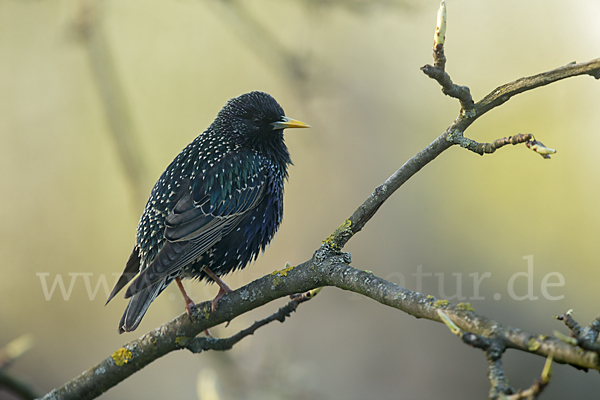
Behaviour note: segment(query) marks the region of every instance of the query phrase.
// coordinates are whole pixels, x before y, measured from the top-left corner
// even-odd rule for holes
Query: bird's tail
[[[168,277],[144,289],[132,296],[122,317],[118,329],[119,333],[130,332],[137,328],[151,303],[168,285],[172,280],[172,278]]]

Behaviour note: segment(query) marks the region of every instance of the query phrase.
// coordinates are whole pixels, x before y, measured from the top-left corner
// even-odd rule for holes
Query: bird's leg
[[[191,322],[191,307],[195,305],[195,304],[192,299],[188,296],[184,288],[180,278],[176,278],[176,281],[179,288],[183,296],[186,303],[186,311]],[[204,332],[205,332],[206,336],[211,337],[213,337],[207,328]]]
[[[226,284],[207,267],[205,266],[204,271],[220,288],[218,293],[212,302],[212,311],[214,312],[220,299],[227,293],[231,292],[231,290]]]
[[[191,321],[191,307],[195,305],[195,304],[192,299],[188,296],[185,290],[180,278],[175,278],[176,282],[183,296],[184,300],[186,304],[186,311]]]

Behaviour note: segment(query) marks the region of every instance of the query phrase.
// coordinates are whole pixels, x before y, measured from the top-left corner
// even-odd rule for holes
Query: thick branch
[[[204,330],[232,319],[248,311],[259,307],[275,299],[324,286],[332,286],[362,294],[385,305],[396,308],[416,317],[441,322],[437,310],[442,309],[460,329],[479,335],[501,339],[507,347],[528,352],[546,357],[553,353],[555,362],[571,364],[583,368],[600,370],[600,363],[598,354],[571,346],[557,339],[527,332],[500,323],[461,307],[401,287],[367,272],[356,269],[345,263],[345,256],[334,254],[324,245],[310,260],[298,266],[274,272],[224,296],[215,312],[211,313],[211,302],[205,302],[193,307],[192,322],[185,313],[166,324],[127,344],[112,355],[62,387],[47,394],[43,399],[92,399],[165,354],[185,348],[188,341]]]

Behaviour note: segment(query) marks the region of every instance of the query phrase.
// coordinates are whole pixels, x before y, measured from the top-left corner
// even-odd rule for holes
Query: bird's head
[[[226,104],[219,113],[212,128],[220,130],[222,134],[228,136],[232,141],[241,145],[259,150],[265,147],[269,147],[283,145],[283,128],[309,128],[308,124],[286,117],[284,111],[274,98],[265,92],[253,91],[231,99]]]

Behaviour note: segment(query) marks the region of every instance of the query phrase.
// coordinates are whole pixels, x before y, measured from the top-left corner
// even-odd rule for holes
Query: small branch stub
[[[570,336],[565,335],[558,331],[554,331],[554,335],[563,342],[573,346],[578,346],[584,349],[600,354],[600,345],[597,341],[600,334],[600,315],[593,320],[587,327],[583,327],[572,317],[573,311],[572,309],[563,314],[555,317],[556,319],[564,322],[571,332]]]

